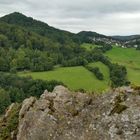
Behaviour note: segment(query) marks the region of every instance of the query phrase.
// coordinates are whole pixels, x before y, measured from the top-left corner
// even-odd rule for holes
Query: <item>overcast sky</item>
[[[31,16],[36,19],[41,20],[47,23],[52,26],[62,29],[77,33],[78,32],[84,30],[91,31],[95,31],[103,34],[110,35],[123,35],[140,34],[140,0],[0,0],[0,16],[2,16],[8,14],[12,12],[20,12],[27,15],[27,16]]]

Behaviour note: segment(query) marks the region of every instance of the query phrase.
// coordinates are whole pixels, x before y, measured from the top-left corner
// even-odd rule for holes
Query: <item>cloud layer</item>
[[[38,0],[4,0],[0,0],[0,16],[2,16],[9,13],[17,11],[27,15],[43,21],[48,23],[49,25],[54,26],[58,28],[68,30],[72,32],[78,32],[82,30],[87,30],[94,31],[108,35],[118,35],[116,34],[123,35],[136,34],[140,34],[140,25],[139,27],[140,19],[140,1],[138,0],[115,0],[117,1],[111,0]]]

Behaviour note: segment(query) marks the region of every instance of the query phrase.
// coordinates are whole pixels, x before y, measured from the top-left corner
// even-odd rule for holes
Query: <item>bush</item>
[[[40,97],[40,96],[44,91],[46,88],[48,91],[52,91],[56,85],[63,85],[63,83],[62,82],[52,81],[34,80],[30,77],[18,77],[18,76],[14,74],[10,74],[0,73],[0,86],[2,89],[0,91],[0,114],[3,113],[6,108],[13,102],[21,102],[26,98],[30,97],[31,96]]]
[[[103,74],[101,73],[98,67],[93,67],[86,65],[85,68],[95,74],[96,78],[100,80],[103,80],[104,78]]]
[[[11,104],[10,96],[9,95],[4,89],[0,89],[0,114],[4,112],[7,107]]]
[[[117,87],[125,85],[129,85],[130,83],[126,78],[127,72],[126,68],[123,66],[121,66],[117,64],[114,64],[110,65],[109,69],[110,67],[110,78],[112,82],[111,86],[113,87]]]

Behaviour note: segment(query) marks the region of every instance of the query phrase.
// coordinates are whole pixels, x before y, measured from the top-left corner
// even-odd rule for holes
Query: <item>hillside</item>
[[[50,26],[46,23],[33,19],[32,17],[28,17],[22,14],[22,13],[15,12],[13,13],[12,13],[1,18],[0,17],[0,21],[1,21],[5,22],[9,24],[18,25],[23,27],[31,31],[35,32],[40,35],[45,36],[54,41],[58,41],[61,44],[65,44],[69,42],[70,41],[72,41],[72,36],[75,35],[71,33],[66,31],[60,30]]]
[[[128,74],[127,76],[130,81],[131,81],[131,84],[138,85],[140,85],[140,78],[139,80],[140,74],[140,52],[136,50],[133,48],[124,48],[114,47],[114,48],[106,53],[106,54],[110,59],[112,62],[117,63],[118,63],[125,66],[127,69]]]
[[[13,139],[22,140],[41,140],[52,139],[56,140],[61,139],[68,140],[72,139],[73,140],[94,140],[105,139],[110,140],[114,139],[125,140],[138,140],[140,132],[139,125],[140,118],[139,115],[139,104],[140,100],[139,95],[140,90],[127,87],[119,88],[115,90],[99,96],[83,93],[78,92],[74,93],[70,91],[66,88],[62,86],[57,86],[51,93],[46,90],[40,97],[39,99],[32,97],[25,99],[22,104],[16,103],[12,104],[9,108],[4,116],[0,120],[0,139],[3,140]]]
[[[92,43],[94,38],[110,38],[106,36],[95,32],[89,31],[82,31],[77,34],[77,35],[79,39],[80,39],[82,43]]]
[[[9,71],[14,69],[17,70],[31,70],[35,69],[35,71],[40,71],[52,69],[53,65],[58,64],[66,63],[68,62],[64,62],[73,58],[77,59],[77,57],[81,57],[82,61],[86,59],[84,55],[86,53],[84,49],[80,47],[80,43],[84,42],[84,38],[88,38],[92,36],[93,37],[97,37],[104,36],[97,33],[91,32],[89,35],[89,32],[83,32],[76,34],[54,28],[45,23],[26,16],[20,13],[16,12],[11,14],[10,14],[0,18],[0,48],[4,55],[0,56],[2,66],[1,66],[0,70],[5,71]],[[51,64],[49,68],[45,68],[45,64],[43,64],[37,68],[32,68],[31,69],[32,65],[39,65],[38,61],[42,60],[49,57],[50,58],[46,61]],[[21,63],[16,57],[16,56],[20,55],[17,49],[21,49],[23,56],[22,62],[22,67],[17,64]],[[26,62],[30,63],[32,63],[28,61],[33,61],[38,64],[32,64],[31,66],[24,66]],[[5,57],[4,59],[6,52],[9,56],[13,56],[9,58],[8,59],[7,61]],[[34,56],[36,56],[37,54],[37,59],[41,59],[39,60],[33,60]],[[26,55],[27,52],[31,52],[30,56]],[[24,63],[26,56],[28,60]],[[36,54],[35,50],[39,51],[41,51]],[[4,62],[8,63],[6,67],[4,63]],[[14,65],[9,63],[11,62],[13,61]],[[8,50],[12,48],[12,51]],[[12,52],[14,54],[9,54]]]
[[[14,73],[22,71],[29,71],[32,76],[32,72],[44,72],[45,75],[49,74],[49,76],[45,78],[45,80],[60,80],[73,89],[77,89],[82,88],[89,90],[99,91],[109,87],[116,87],[124,85],[129,85],[130,83],[127,76],[127,71],[125,67],[120,65],[121,63],[116,64],[105,56],[104,53],[112,49],[112,43],[114,44],[116,40],[112,40],[112,38],[95,32],[87,31],[83,31],[77,34],[75,34],[65,31],[54,28],[45,23],[26,16],[20,13],[16,12],[0,18],[0,71]],[[93,79],[92,79],[90,84],[83,86],[84,82],[84,78],[80,83],[82,84],[72,84],[78,81],[76,80],[68,81],[67,74],[65,73],[67,69],[77,73],[77,69],[71,67],[76,67],[76,66],[80,68],[80,74],[84,75],[83,70],[87,69],[86,71],[87,75],[91,74]],[[104,72],[101,72],[102,67],[101,65],[93,67],[89,66],[90,64],[95,62],[99,62],[106,66],[109,70],[108,78],[104,81]],[[83,45],[80,44],[85,42],[90,42],[94,43],[93,47],[92,49],[91,45],[89,50],[87,44]],[[70,68],[60,68],[55,71],[55,66],[66,67]],[[51,75],[49,73],[59,75],[57,79]],[[56,72],[60,70],[60,74]],[[38,77],[38,73],[34,78]],[[85,80],[88,76],[85,76]],[[95,86],[99,84],[101,86]],[[50,71],[52,72],[45,72],[46,71]],[[41,79],[42,77],[38,78]],[[91,85],[94,84],[94,86]]]
[[[0,19],[0,71],[11,71],[24,70],[41,71],[48,70],[52,69],[54,65],[59,64],[60,64],[65,60],[73,58],[76,54],[80,53],[83,49],[80,49],[80,46],[72,40],[72,37],[68,37],[67,34],[69,32],[59,30],[51,27],[44,23],[34,20],[23,15],[19,13],[13,13],[11,14],[6,16]],[[38,32],[40,30],[48,32],[48,36],[42,35]],[[65,38],[63,43],[63,39],[59,39],[55,36],[59,36],[61,38]],[[51,30],[51,33],[49,33],[49,30]],[[38,30],[36,32],[34,29]]]
[[[69,43],[69,46],[63,46],[57,42],[51,40],[51,39],[42,36],[25,28],[15,25],[9,24],[2,22],[0,22],[0,71],[8,72],[13,71],[26,70],[39,71],[48,70],[52,69],[55,64],[57,63],[61,63],[62,59],[66,59],[66,57],[71,57],[65,52],[69,52],[70,54],[74,53],[74,49],[79,47],[75,45]],[[63,48],[63,50],[60,49]],[[42,63],[39,62],[43,61],[42,62]]]
[[[19,74],[19,76],[30,76],[34,79],[51,80],[55,80],[63,82],[66,85],[72,90],[78,90],[82,89],[90,92],[94,91],[95,92],[101,92],[110,88],[109,86],[110,82],[109,77],[109,71],[107,67],[102,63],[98,62],[96,63],[92,63],[89,65],[93,67],[97,67],[100,69],[104,76],[104,80],[101,80],[103,81],[97,79],[94,74],[85,69],[83,66],[71,67],[67,67],[61,68],[59,67],[54,69],[54,70],[46,72],[25,72],[27,73],[21,72]]]
[[[51,40],[47,38],[45,38],[41,36],[40,35],[30,31],[25,28],[20,27],[15,25],[8,24],[4,22],[0,22],[0,47],[7,48],[5,47],[9,48],[11,47],[17,49],[21,47],[29,48],[32,49],[45,50],[49,50],[50,47],[54,47],[55,46],[55,42],[52,42],[51,44]],[[53,46],[50,46],[51,45]]]
[[[0,140],[140,140],[140,24],[140,0],[46,0],[0,0]]]
[[[88,91],[94,91],[99,92],[108,89],[111,83],[110,78],[109,70],[107,66],[100,62],[93,62],[95,63],[90,63],[89,65],[94,67],[98,67],[103,75],[104,75],[104,80],[98,80],[95,76],[95,75],[88,71],[83,67],[82,66],[78,67],[73,67],[59,68],[61,67],[56,68],[52,71],[44,72],[24,72],[18,74],[21,76],[31,76],[35,79],[52,80],[56,80],[61,81],[71,89],[76,90],[80,89],[84,89]],[[128,80],[130,80],[132,85],[140,85],[140,79],[139,81],[140,73],[140,58],[139,51],[133,48],[122,48],[114,46],[111,50],[110,50],[105,53],[106,56],[108,56],[110,61],[114,63],[117,63],[126,67],[127,71],[127,76]],[[90,51],[96,47],[98,47],[98,46],[90,44],[83,44],[82,47],[84,47],[89,51]]]
[[[72,42],[79,44],[84,43],[88,43],[96,41],[102,41],[110,43],[116,43],[121,44],[121,45],[126,43],[127,41],[133,41],[140,38],[140,35],[122,36],[108,36],[94,32],[90,31],[82,31],[76,34],[66,31],[58,29],[49,25],[48,24],[41,21],[36,20],[31,17],[28,17],[24,15],[23,14],[18,12],[13,12],[15,13],[12,13],[0,18],[0,22],[4,22],[10,24],[17,25],[25,28],[42,36],[44,36],[54,41],[64,45],[64,44],[68,44]],[[132,43],[130,42],[129,43],[128,45]],[[138,43],[133,43],[136,44]]]
[[[67,44],[71,42],[79,43],[88,42],[88,43],[92,41],[93,38],[105,38],[109,40],[111,40],[111,37],[100,34],[95,32],[87,31],[82,31],[76,34],[66,31],[54,28],[55,27],[50,26],[46,23],[37,20],[32,18],[33,17],[28,17],[24,15],[23,14],[18,12],[15,12],[0,18],[0,21],[5,22],[9,24],[13,24],[16,25],[21,26],[42,36],[44,36],[54,41],[56,41],[60,43],[61,44]]]

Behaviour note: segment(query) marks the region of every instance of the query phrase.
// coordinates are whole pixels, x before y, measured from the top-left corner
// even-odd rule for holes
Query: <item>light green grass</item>
[[[81,45],[81,47],[87,49],[85,50],[91,51],[93,48],[98,47],[98,46],[94,44],[84,43]]]
[[[136,85],[140,85],[140,51],[139,51],[134,48],[126,48],[112,47],[114,48],[106,53],[106,54],[110,59],[113,62],[117,62],[119,64],[126,66],[128,74],[128,78],[131,82],[132,84]]]
[[[76,67],[64,67],[66,68],[60,67],[56,67],[53,71],[43,72],[35,72],[19,73],[19,75],[24,76],[31,76],[35,79],[50,80],[54,80],[61,81],[71,89],[74,90],[81,89],[81,88],[86,90],[88,91],[92,91],[99,92],[108,89],[110,84],[109,73],[109,69],[103,64],[99,62],[95,63],[92,63],[88,65],[95,67],[99,67],[100,71],[102,72],[104,76],[104,80],[102,81],[98,80],[93,73],[90,72],[83,67],[82,66]],[[116,62],[125,66],[126,66],[128,73],[128,79],[135,85],[140,85],[140,51],[137,51],[134,49],[133,48],[127,49],[115,47],[111,50],[109,51],[104,55],[107,55],[110,59],[111,61],[115,63]],[[86,48],[90,47],[90,44],[84,44]],[[96,47],[93,45],[92,45],[92,46]]]
[[[94,74],[90,72],[83,67],[81,66],[77,66],[79,67],[74,67],[56,68],[55,70],[46,72],[35,72],[19,73],[20,76],[31,76],[35,79],[50,80],[54,80],[61,81],[71,89],[74,90],[81,89],[81,88],[91,92],[92,91],[99,92],[109,88],[108,83],[108,81],[106,80],[101,81],[96,78]],[[107,70],[103,65],[105,64],[96,64],[101,66],[106,70]],[[105,78],[109,77],[108,76],[106,71],[105,74]]]
[[[101,73],[103,74],[104,78],[103,82],[104,82],[105,85],[108,85],[110,83],[110,79],[109,70],[107,66],[100,62],[95,62],[97,63],[90,63],[89,66],[96,67],[98,67],[99,68]]]

